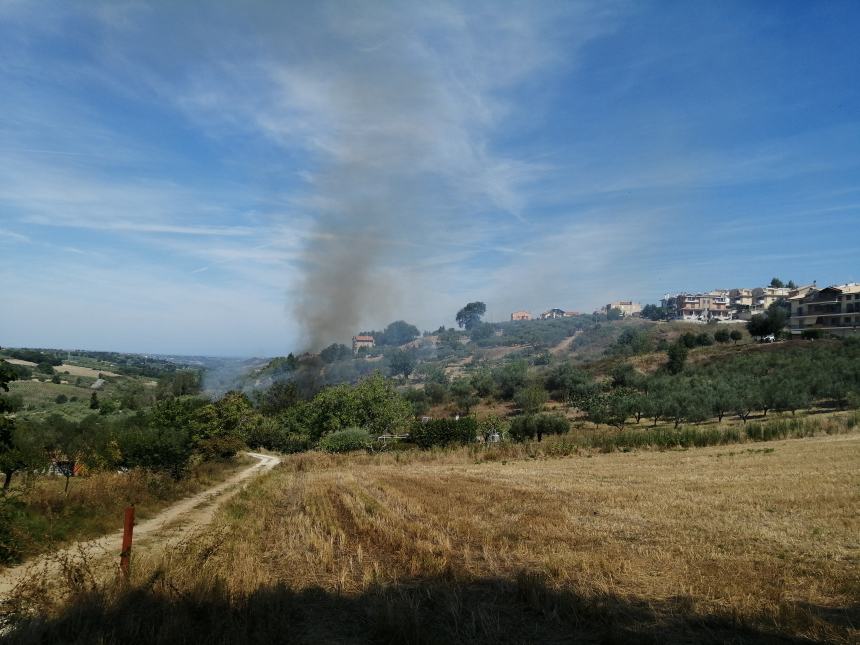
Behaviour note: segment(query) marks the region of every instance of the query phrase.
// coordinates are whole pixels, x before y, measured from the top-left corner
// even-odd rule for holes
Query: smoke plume
[[[323,11],[318,16],[321,38],[313,64],[282,75],[285,91],[293,103],[304,104],[299,118],[312,129],[315,165],[307,178],[310,193],[305,203],[316,223],[303,254],[300,279],[293,307],[309,349],[318,349],[329,342],[346,340],[363,326],[380,325],[409,312],[393,311],[410,281],[409,271],[429,254],[456,239],[456,230],[468,230],[468,218],[488,209],[510,212],[518,208],[514,183],[518,167],[491,154],[487,141],[488,133],[499,120],[503,109],[494,92],[522,75],[535,63],[533,26],[526,17],[501,19],[493,13],[468,17],[453,8],[397,5],[397,9],[365,4],[351,16],[341,3],[337,12]],[[484,47],[495,40],[497,47],[487,52]]]

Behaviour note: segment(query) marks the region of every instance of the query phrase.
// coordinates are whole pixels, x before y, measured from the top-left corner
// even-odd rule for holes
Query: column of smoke
[[[522,167],[490,153],[486,138],[505,112],[496,93],[528,75],[544,58],[544,27],[554,11],[534,12],[529,4],[503,9],[482,5],[469,15],[470,5],[410,2],[393,5],[379,4],[313,3],[295,24],[313,24],[308,30],[290,30],[294,57],[302,59],[302,66],[290,65],[284,84],[290,101],[303,105],[296,121],[306,121],[315,163],[310,180],[312,213],[316,225],[301,261],[301,275],[293,307],[308,349],[317,350],[330,342],[345,342],[364,326],[377,326],[409,315],[398,302],[414,282],[402,272],[437,254],[439,246],[450,242],[482,209],[506,211],[520,207],[512,179]]]
[[[313,188],[317,198],[316,227],[305,250],[299,298],[295,302],[295,313],[304,331],[307,347],[316,350],[331,342],[348,340],[361,324],[389,321],[396,301],[397,275],[382,270],[388,260],[394,265],[410,260],[403,253],[414,252],[413,240],[420,235],[426,213],[421,212],[428,195],[428,180],[421,175],[432,144],[424,130],[435,106],[432,83],[407,64],[391,44],[384,54],[365,54],[359,63],[348,65],[351,75],[336,86],[330,99],[335,103],[332,148],[325,152],[321,169],[314,175]]]

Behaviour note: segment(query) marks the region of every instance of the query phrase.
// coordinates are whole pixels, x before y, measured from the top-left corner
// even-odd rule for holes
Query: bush
[[[561,415],[551,414],[536,414],[534,415],[524,415],[517,417],[512,421],[510,429],[510,434],[513,439],[517,441],[523,441],[536,437],[540,442],[545,434],[565,434],[569,429],[569,423],[567,419]]]
[[[24,408],[24,400],[21,394],[16,393],[14,394],[10,394],[3,397],[2,407],[0,411],[4,410],[10,412],[18,412]]]
[[[410,436],[410,440],[420,447],[425,449],[435,446],[444,446],[454,444],[465,444],[475,442],[477,435],[478,424],[474,417],[463,417],[458,420],[449,418],[445,419],[436,419],[425,422],[416,422],[413,426]]]
[[[58,404],[63,404],[67,402],[68,401],[68,397],[64,394],[59,394],[55,399],[55,403]]]
[[[719,343],[726,343],[730,341],[731,337],[729,330],[725,329],[718,329],[714,334],[714,340]]]
[[[23,504],[19,497],[11,495],[0,494],[0,564],[12,564],[20,560],[22,548],[19,536],[15,530],[15,520],[22,513]]]
[[[372,439],[368,432],[359,428],[353,427],[323,435],[319,443],[320,449],[326,452],[333,453],[345,453],[360,450],[365,450],[370,447],[372,443]]]

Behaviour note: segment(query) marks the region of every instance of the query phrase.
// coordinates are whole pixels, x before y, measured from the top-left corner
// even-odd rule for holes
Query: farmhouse
[[[357,335],[352,338],[352,347],[353,353],[358,353],[359,350],[363,348],[368,348],[369,349],[375,347],[375,342],[373,336],[367,335]]]
[[[531,320],[531,315],[529,312],[522,310],[511,313],[510,318],[511,321],[516,321]]]

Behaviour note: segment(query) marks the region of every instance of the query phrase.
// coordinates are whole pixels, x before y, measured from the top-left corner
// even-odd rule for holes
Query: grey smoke
[[[332,341],[345,341],[360,329],[410,315],[397,307],[410,283],[410,270],[439,248],[458,241],[457,231],[468,231],[469,219],[488,209],[509,213],[521,208],[516,192],[517,164],[495,157],[487,143],[489,131],[499,123],[503,109],[494,92],[524,74],[536,62],[534,26],[527,17],[489,13],[467,16],[461,10],[446,6],[423,9],[418,5],[361,5],[360,12],[341,3],[337,11],[322,11],[314,16],[316,44],[313,64],[280,75],[292,112],[298,102],[300,121],[307,126],[317,167],[310,173],[308,205],[316,222],[301,259],[301,276],[292,305],[309,349],[317,349]],[[494,50],[483,49],[490,41],[497,43]]]

